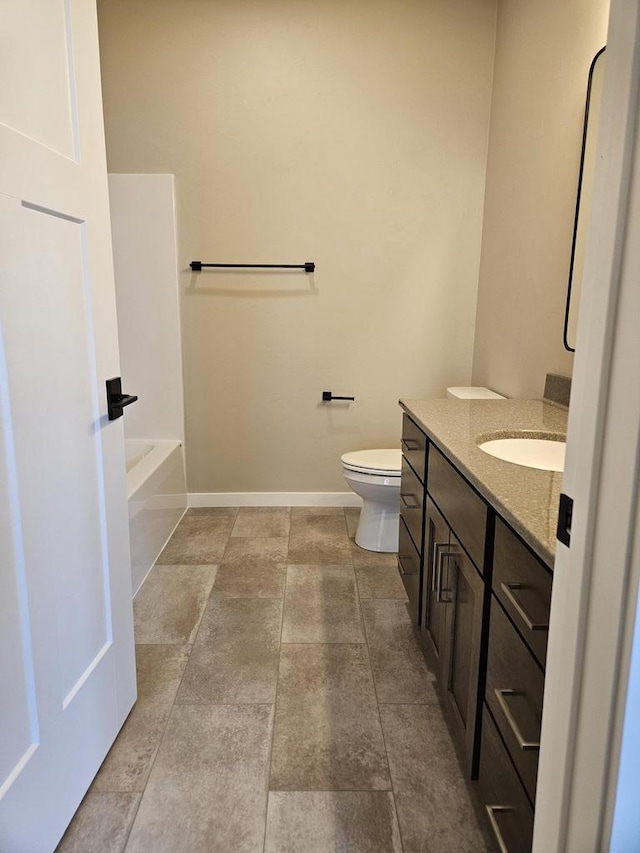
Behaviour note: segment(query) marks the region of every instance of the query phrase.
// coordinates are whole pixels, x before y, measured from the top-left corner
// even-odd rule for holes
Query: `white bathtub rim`
[[[126,475],[127,487],[127,498],[129,502],[144,484],[171,454],[176,449],[182,447],[182,441],[169,439],[129,439],[127,443],[138,443],[152,446],[152,450],[145,455]]]

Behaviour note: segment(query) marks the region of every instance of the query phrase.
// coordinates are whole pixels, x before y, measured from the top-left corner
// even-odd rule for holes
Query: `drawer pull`
[[[487,805],[485,807],[491,827],[501,853],[510,853],[501,832],[495,816],[495,812],[507,812],[514,811],[513,808],[497,805]]]
[[[506,697],[516,695],[516,691],[508,689],[495,689],[494,692],[499,705],[516,739],[521,750],[526,751],[538,751],[540,747],[540,743],[527,741],[523,736],[516,721],[511,712],[506,701]]]
[[[412,575],[417,573],[414,571],[406,571],[404,567],[403,560],[402,556],[398,555],[398,561],[401,573],[404,575]]]
[[[413,439],[404,439],[404,437],[401,441],[402,446],[408,451],[417,451],[423,449],[420,441]]]
[[[549,629],[549,623],[537,623],[532,620],[515,596],[513,592],[524,588],[523,584],[517,583],[501,583],[501,589],[506,597],[515,609],[530,631],[541,631]]]
[[[415,496],[411,494],[405,494],[401,493],[400,496],[402,502],[405,508],[410,509],[417,509],[421,507],[420,501],[416,501]],[[406,499],[410,498],[414,501],[411,503]]]

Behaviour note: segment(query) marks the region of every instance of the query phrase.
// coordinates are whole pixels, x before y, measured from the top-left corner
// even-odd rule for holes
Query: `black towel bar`
[[[305,271],[305,273],[310,273],[315,271],[315,262],[307,262],[298,265],[292,264],[246,264],[224,263],[204,263],[200,261],[193,261],[189,263],[192,271],[200,271],[204,268],[226,268],[261,269],[300,269]]]

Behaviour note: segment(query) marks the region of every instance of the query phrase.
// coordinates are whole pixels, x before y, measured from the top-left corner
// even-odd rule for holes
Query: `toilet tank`
[[[452,399],[507,399],[496,392],[484,387],[468,386],[457,386],[447,388],[447,398]]]

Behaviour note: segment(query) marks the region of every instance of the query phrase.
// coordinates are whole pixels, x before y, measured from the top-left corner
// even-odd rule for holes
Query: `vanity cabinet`
[[[489,644],[485,701],[498,728],[531,802],[535,802],[535,797],[544,686],[544,673],[522,641],[498,602],[494,597],[491,602]]]
[[[410,614],[419,631],[424,653],[435,676],[444,710],[465,772],[478,782],[478,791],[500,853],[530,853],[532,841],[552,579],[552,571],[540,560],[419,427],[405,413],[403,422],[400,540],[398,565],[409,599]]]
[[[484,583],[476,568],[466,555],[457,540],[452,533],[447,552],[442,552],[441,561],[442,567],[438,593],[445,604],[445,629],[442,662],[442,671],[439,678],[444,707],[461,744],[464,764],[473,779],[477,774],[478,742],[477,731],[479,707],[478,690],[480,671],[480,654],[483,625]]]
[[[423,531],[424,527],[424,499],[428,441],[425,435],[405,413],[403,417],[401,486],[400,493],[400,511],[398,569],[409,600],[409,610],[413,623],[418,625],[421,619]]]
[[[552,586],[552,573],[510,529],[499,517],[496,522],[492,580],[492,590],[527,646],[540,665],[545,667]]]
[[[482,746],[480,754],[480,776],[481,794],[491,831],[496,841],[499,853],[531,853],[533,833],[534,812],[521,784],[518,776],[504,749],[503,743],[496,727],[490,715],[483,715],[482,731]]]
[[[484,628],[485,586],[482,573],[487,523],[487,506],[471,487],[435,447],[429,447],[429,467],[427,476],[421,619],[420,627],[425,654],[436,675],[445,711],[458,741],[463,762],[472,777],[477,774],[479,719],[479,686],[482,637]],[[472,559],[471,554],[479,561],[479,565]]]
[[[479,790],[493,831],[501,851],[530,851],[532,834],[540,742],[546,653],[550,610],[552,579],[550,571],[499,517],[496,522],[492,567],[486,683],[484,700],[483,729],[479,778]],[[511,774],[510,785],[502,784],[506,768]]]
[[[401,515],[399,525],[398,568],[408,599],[409,612],[413,622],[417,624],[420,617],[420,597],[422,576],[421,567],[421,553],[415,546],[404,520]]]

